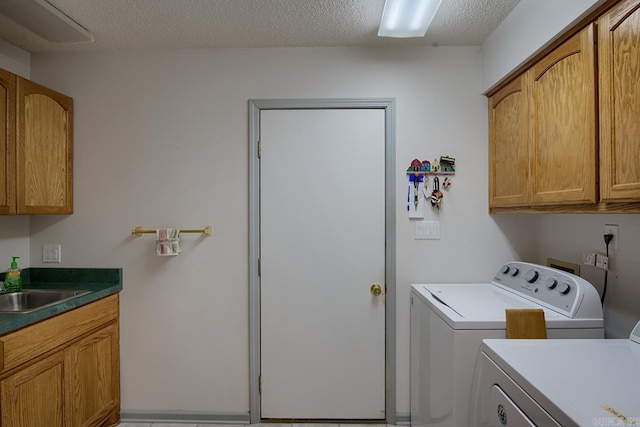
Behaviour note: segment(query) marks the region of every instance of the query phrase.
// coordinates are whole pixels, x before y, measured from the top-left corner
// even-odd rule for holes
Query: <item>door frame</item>
[[[249,365],[250,423],[261,423],[261,403],[259,379],[261,374],[260,295],[259,259],[260,255],[260,163],[259,158],[260,114],[261,110],[286,110],[297,109],[301,110],[322,109],[383,109],[385,114],[385,288],[385,423],[396,424],[396,290],[395,282],[396,272],[395,262],[396,256],[395,210],[395,98],[331,98],[328,99],[249,99],[249,334]]]

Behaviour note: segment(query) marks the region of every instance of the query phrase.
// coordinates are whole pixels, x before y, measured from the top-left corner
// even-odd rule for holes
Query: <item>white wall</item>
[[[521,0],[516,7],[482,45],[482,85],[484,92],[543,47],[553,38],[594,7],[604,2],[605,0]]]
[[[30,72],[30,55],[29,53],[10,44],[0,39],[0,67],[13,73],[24,77],[29,78]]]
[[[395,97],[397,101],[397,248],[398,374],[397,411],[409,413],[409,292],[411,282],[487,280],[502,262],[513,258],[532,259],[535,255],[535,224],[529,217],[487,215],[487,135],[486,100],[480,93],[480,57],[478,48],[420,48],[398,49],[299,48],[285,49],[190,50],[32,56],[32,78],[75,98],[75,213],[67,217],[31,217],[31,264],[37,267],[42,243],[62,243],[63,267],[123,267],[125,284],[122,294],[122,409],[248,412],[248,134],[247,100],[260,98]],[[413,158],[430,159],[446,154],[456,157],[458,172],[441,212],[430,211],[428,218],[442,221],[442,241],[413,241],[413,225],[406,217],[406,169]],[[184,253],[170,259],[155,257],[153,237],[131,237],[133,226],[199,228],[207,224],[215,226],[214,237],[184,236]]]
[[[29,224],[29,216],[0,216],[0,271],[4,271],[10,267],[11,261],[13,256],[19,256],[18,265],[22,268],[26,268],[30,266]]]
[[[547,257],[558,258],[582,265],[582,252],[593,252],[605,254],[606,248],[603,237],[605,224],[619,224],[618,250],[613,250],[613,243],[610,244],[608,282],[604,309],[607,338],[627,338],[633,327],[640,319],[640,287],[639,283],[640,273],[640,264],[637,259],[640,254],[640,215],[591,214],[587,215],[546,215],[540,217],[539,262],[546,261]],[[581,276],[595,285],[599,292],[602,292],[604,280],[604,271],[594,267],[581,265]]]

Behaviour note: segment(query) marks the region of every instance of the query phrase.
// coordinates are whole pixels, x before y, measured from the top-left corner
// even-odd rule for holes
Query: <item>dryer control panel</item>
[[[546,266],[522,262],[510,262],[503,265],[496,274],[492,283],[504,289],[524,297],[550,309],[572,318],[575,317],[584,297],[586,287],[593,300],[593,292],[597,293],[591,284],[578,276]]]

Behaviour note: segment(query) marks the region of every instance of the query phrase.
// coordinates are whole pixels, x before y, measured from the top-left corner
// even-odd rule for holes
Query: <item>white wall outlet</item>
[[[42,263],[61,263],[61,244],[44,244],[42,248]]]
[[[604,234],[611,234],[613,235],[613,239],[610,244],[610,248],[617,250],[618,248],[619,235],[618,231],[618,225],[616,224],[605,224],[605,230]]]
[[[606,255],[602,255],[598,254],[596,258],[596,267],[606,270],[608,269],[608,258]]]
[[[583,264],[593,266],[595,266],[596,262],[596,254],[592,253],[583,253]]]

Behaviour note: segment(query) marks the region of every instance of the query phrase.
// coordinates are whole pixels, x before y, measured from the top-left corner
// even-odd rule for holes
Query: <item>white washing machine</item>
[[[489,427],[556,426],[572,427],[587,426],[640,426],[640,332],[640,321],[628,340],[621,339],[601,340],[485,340],[481,347],[474,376],[469,426],[485,426]]]
[[[492,338],[506,338],[505,308],[540,308],[544,309],[548,338],[604,338],[603,318],[599,295],[592,285],[580,277],[545,266],[521,262],[509,262],[501,267],[490,283],[466,284],[413,284],[411,294],[411,423],[412,427],[427,426],[467,427],[471,386],[476,358],[483,339]]]

